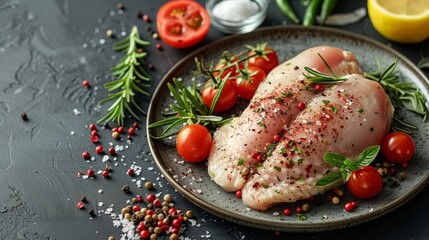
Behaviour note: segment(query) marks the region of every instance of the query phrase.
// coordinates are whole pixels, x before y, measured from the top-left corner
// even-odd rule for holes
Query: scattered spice
[[[117,9],[120,10],[125,10],[125,7],[123,3],[118,3],[116,6]]]
[[[84,209],[85,205],[84,207],[84,202],[83,201],[79,201],[77,204],[77,208],[80,209]]]
[[[110,38],[114,38],[115,37],[114,33],[112,29],[108,29],[106,32],[106,36]]]
[[[82,158],[84,158],[86,160],[90,159],[90,153],[88,151],[84,151],[82,154]]]
[[[91,217],[95,217],[96,215],[94,210],[91,210],[90,209],[89,214]]]
[[[126,193],[131,193],[130,188],[128,185],[124,185],[122,188],[122,191]]]
[[[163,50],[163,48],[160,43],[157,43],[156,45],[156,49],[161,50],[159,51]]]
[[[145,23],[150,23],[151,21],[150,17],[146,14],[144,14],[143,17],[143,21],[147,22]]]
[[[24,121],[28,121],[28,117],[26,113],[24,112],[22,113],[21,114],[21,119]]]
[[[112,132],[112,137],[115,139],[119,139],[120,137],[120,136],[119,132],[115,131],[116,132]]]
[[[153,188],[153,183],[149,181],[147,182],[146,182],[144,186],[145,186],[145,188],[149,190]]]
[[[83,80],[82,85],[87,88],[90,88],[90,84],[88,80]]]
[[[95,148],[96,152],[97,153],[99,154],[103,153],[103,149],[104,151],[103,146],[100,145]]]

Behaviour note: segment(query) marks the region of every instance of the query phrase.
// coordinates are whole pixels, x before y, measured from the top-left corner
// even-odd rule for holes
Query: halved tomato
[[[207,12],[203,6],[196,2],[187,0],[179,0],[175,1],[171,1],[163,5],[159,10],[157,14],[157,26],[159,35],[164,42],[169,45],[176,48],[185,48],[194,45],[202,40],[208,32],[210,27],[210,18]]]

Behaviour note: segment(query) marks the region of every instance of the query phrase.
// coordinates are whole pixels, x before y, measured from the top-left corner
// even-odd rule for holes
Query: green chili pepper
[[[303,23],[304,26],[309,26],[314,25],[316,18],[316,14],[317,14],[319,10],[323,0],[311,0],[304,14],[304,18]]]
[[[299,23],[299,20],[294,11],[292,7],[288,1],[289,0],[276,0],[276,2],[278,6],[285,15],[295,23]]]
[[[321,8],[321,12],[320,17],[321,15],[320,24],[322,25],[324,24],[328,16],[331,14],[338,2],[338,0],[324,0]]]

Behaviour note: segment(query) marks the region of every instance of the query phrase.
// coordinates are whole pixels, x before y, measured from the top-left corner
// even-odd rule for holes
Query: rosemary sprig
[[[141,120],[133,109],[134,108],[145,115],[145,111],[135,102],[135,96],[138,92],[144,95],[149,95],[149,92],[145,91],[144,88],[149,88],[151,79],[148,73],[142,68],[143,60],[147,54],[146,52],[142,51],[142,47],[150,45],[150,42],[145,41],[140,38],[137,27],[133,26],[129,36],[115,44],[114,49],[117,51],[124,51],[126,54],[112,70],[112,74],[117,77],[117,80],[104,84],[104,86],[109,92],[108,97],[100,101],[100,103],[115,101],[108,109],[108,113],[97,122],[116,122],[120,125],[123,125],[126,112],[129,112],[135,119]]]
[[[423,121],[426,121],[428,114],[428,110],[426,104],[427,100],[417,87],[411,82],[401,82],[398,76],[394,72],[398,61],[395,61],[388,66],[382,73],[381,70],[381,65],[378,59],[377,60],[378,69],[374,72],[365,72],[364,75],[367,78],[379,82],[386,92],[391,94],[395,100],[408,110],[418,114],[422,117]]]
[[[325,60],[320,53],[318,53],[319,57],[320,57],[331,74],[331,75],[324,74],[320,72],[310,68],[306,66],[306,67],[303,68],[307,71],[307,74],[303,73],[303,74],[308,81],[307,85],[310,84],[321,84],[326,85],[337,84],[343,82],[347,80],[347,78],[343,77],[339,77],[335,75],[335,74],[329,65]]]
[[[186,88],[181,81],[175,78],[173,80],[173,84],[169,83],[167,85],[177,103],[170,105],[171,112],[163,114],[172,116],[149,125],[148,128],[166,127],[159,136],[150,136],[156,139],[163,139],[177,134],[179,131],[173,131],[175,127],[186,123],[190,124],[197,123],[207,126],[209,125],[215,128],[227,123],[232,120],[231,118],[225,119],[219,116],[212,115],[213,110],[216,103],[219,98],[221,91],[220,89],[214,99],[210,110],[206,107],[202,99],[201,94],[198,90],[196,85],[196,81],[193,79],[193,86]],[[226,81],[226,77],[220,86],[222,88]]]

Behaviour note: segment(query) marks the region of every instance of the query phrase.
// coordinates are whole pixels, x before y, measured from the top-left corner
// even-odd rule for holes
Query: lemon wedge
[[[376,30],[386,38],[393,41],[403,43],[415,43],[423,41],[429,37],[429,0],[368,0],[367,3],[369,16],[372,23]]]

